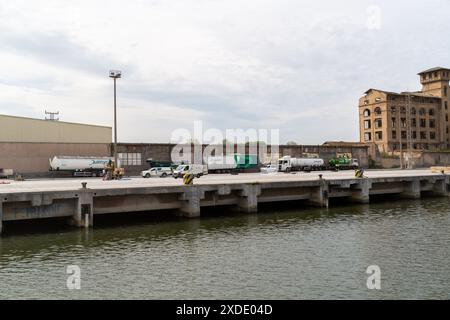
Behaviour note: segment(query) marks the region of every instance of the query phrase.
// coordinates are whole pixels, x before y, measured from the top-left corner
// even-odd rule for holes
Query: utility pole
[[[408,158],[407,165],[407,169],[412,169],[413,167],[412,152],[412,125],[411,120],[412,122],[411,109],[411,97],[409,92],[407,92],[406,101],[406,114],[407,134],[407,154]]]
[[[402,129],[401,112],[401,107],[398,107],[398,117],[397,117],[399,125],[398,125],[400,130],[398,131],[399,135],[399,144],[400,158],[399,156],[400,162],[400,169],[403,169],[403,155],[402,138]]]
[[[109,78],[113,78],[114,84],[114,165],[117,169],[118,166],[117,147],[117,116],[116,95],[116,80],[121,77],[121,71],[117,70],[111,70],[109,73]]]

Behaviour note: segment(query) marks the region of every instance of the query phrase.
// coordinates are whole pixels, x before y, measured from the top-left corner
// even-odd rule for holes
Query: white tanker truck
[[[305,171],[320,170],[325,168],[324,160],[319,158],[293,158],[289,156],[285,156],[278,160],[278,171],[282,172],[299,171]]]
[[[55,156],[49,160],[50,166],[49,171],[61,171],[72,172],[73,176],[102,176],[104,172],[105,168],[108,163],[113,158],[109,157],[84,157],[62,156]]]

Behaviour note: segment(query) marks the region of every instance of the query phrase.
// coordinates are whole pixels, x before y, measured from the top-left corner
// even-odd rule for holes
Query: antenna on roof
[[[59,111],[55,112],[52,112],[45,110],[45,114],[50,116],[48,118],[46,115],[45,120],[53,121],[57,121],[59,120],[59,116],[58,118],[55,118],[56,115],[59,115]]]

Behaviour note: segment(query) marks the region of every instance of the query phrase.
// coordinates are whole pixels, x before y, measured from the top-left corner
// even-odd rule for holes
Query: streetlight
[[[121,78],[121,71],[117,70],[111,70],[109,73],[109,77],[113,78],[114,82],[114,165],[117,169],[118,166],[117,151],[117,122],[116,101],[116,79]]]

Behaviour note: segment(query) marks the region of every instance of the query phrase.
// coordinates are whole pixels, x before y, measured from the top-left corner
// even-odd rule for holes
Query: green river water
[[[230,214],[217,210],[200,219],[154,218],[148,213],[95,217],[95,228],[90,230],[68,228],[65,224],[44,222],[37,227],[20,224],[5,224],[6,231],[0,239],[0,299],[67,299],[329,299],[450,299],[450,200],[446,198],[430,198],[414,201],[400,201],[390,198],[367,205],[337,204],[329,209],[311,208],[299,203],[284,207],[273,206],[265,208],[258,214]],[[367,278],[366,269],[369,265],[379,265],[381,272],[381,290],[369,290],[366,285]],[[68,265],[78,265],[81,271],[81,290],[69,290],[66,284],[67,278],[66,269]]]

